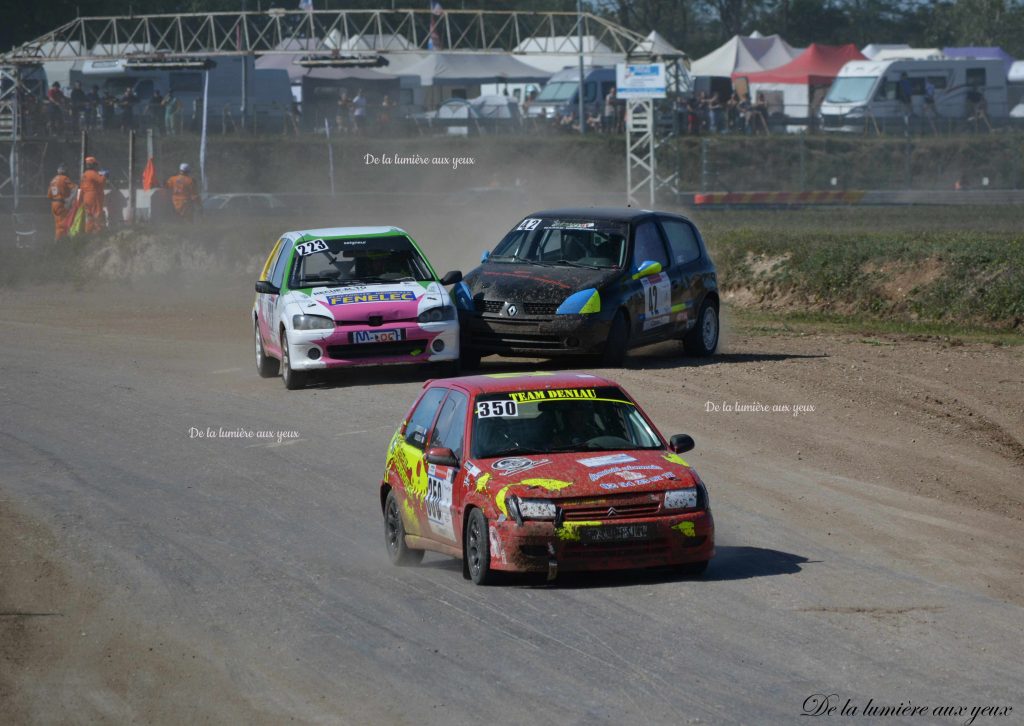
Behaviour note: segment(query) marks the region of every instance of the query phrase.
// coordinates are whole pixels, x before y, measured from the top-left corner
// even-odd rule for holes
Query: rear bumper
[[[527,521],[521,526],[507,519],[490,523],[491,569],[519,572],[549,572],[551,564],[556,563],[558,572],[629,569],[678,565],[707,561],[714,556],[714,523],[710,510],[655,518],[623,519],[601,522],[567,522],[557,530],[551,521]],[[643,539],[625,539],[614,541],[588,542],[583,529],[636,524],[650,524],[650,536]]]
[[[459,325],[457,321],[446,321],[437,323],[386,325],[381,328],[341,326],[334,331],[313,330],[309,331],[288,330],[291,355],[291,365],[294,370],[318,370],[345,367],[412,364],[430,362],[456,361],[460,355]],[[355,331],[374,331],[383,329],[403,331],[403,340],[383,343],[353,343],[349,334]]]
[[[540,317],[515,319],[477,314],[469,314],[462,317],[462,346],[467,350],[484,354],[516,355],[545,357],[549,356],[591,354],[603,351],[610,327],[610,321],[597,319],[592,315],[557,315],[545,318]]]

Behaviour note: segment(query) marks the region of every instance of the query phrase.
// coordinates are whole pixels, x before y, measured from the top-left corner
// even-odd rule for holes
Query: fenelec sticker
[[[296,253],[300,256],[307,256],[314,253],[328,250],[328,246],[322,239],[318,239],[296,245]]]
[[[366,303],[416,301],[415,293],[411,291],[387,291],[385,292],[372,292],[352,293],[327,296],[327,305]]]
[[[636,461],[635,458],[624,453],[615,454],[578,460],[578,463],[587,467],[595,467]]]
[[[517,417],[518,413],[517,402],[510,400],[499,400],[495,401],[481,401],[477,403],[476,413],[479,418],[498,417]]]
[[[527,230],[527,231],[536,229],[538,225],[543,221],[538,218],[527,218],[520,223],[516,228],[517,231],[522,230]]]

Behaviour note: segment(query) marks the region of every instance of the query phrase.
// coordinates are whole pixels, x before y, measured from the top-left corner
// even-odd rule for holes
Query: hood
[[[471,296],[491,300],[528,300],[532,302],[560,303],[575,292],[590,288],[601,288],[624,273],[622,269],[597,269],[567,266],[543,266],[519,263],[486,263],[476,268],[466,276],[465,281],[470,288]]]
[[[419,313],[430,308],[449,303],[448,295],[437,282],[423,283],[410,281],[387,284],[357,285],[309,288],[293,291],[291,301],[297,304],[303,313],[330,314],[336,321],[363,322],[372,315],[381,317],[383,321],[415,319]]]
[[[509,493],[528,498],[556,498],[601,497],[619,494],[645,493],[696,486],[697,478],[684,460],[674,453],[662,449],[619,452],[581,452],[511,456],[498,459],[474,459],[464,464],[477,491],[486,492],[495,499],[499,509],[504,509],[504,499]]]

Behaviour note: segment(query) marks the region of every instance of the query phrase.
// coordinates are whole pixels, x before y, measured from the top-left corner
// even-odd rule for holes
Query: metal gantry
[[[294,53],[296,49],[333,53],[342,50],[395,53],[420,52],[431,49],[452,52],[516,52],[527,48],[532,52],[578,55],[575,37],[579,33],[608,48],[611,53],[629,54],[645,37],[611,21],[589,13],[449,10],[437,14],[429,10],[335,10],[291,11],[272,9],[261,12],[226,12],[77,18],[40,37],[17,47],[0,57],[0,62],[18,63],[60,58],[65,60],[120,58],[132,53],[188,57],[249,54]]]

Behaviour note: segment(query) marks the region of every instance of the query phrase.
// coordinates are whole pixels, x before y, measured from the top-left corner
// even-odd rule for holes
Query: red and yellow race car
[[[582,372],[487,374],[429,381],[390,442],[380,496],[389,558],[397,565],[417,564],[427,549],[463,559],[465,576],[480,585],[493,581],[495,571],[545,572],[551,580],[561,571],[602,570],[673,566],[687,574],[702,574],[714,552],[714,525],[706,488],[695,471],[679,456],[695,446],[692,437],[679,433],[666,442],[633,398],[613,381]]]

